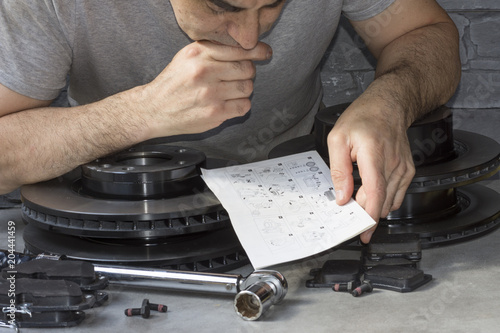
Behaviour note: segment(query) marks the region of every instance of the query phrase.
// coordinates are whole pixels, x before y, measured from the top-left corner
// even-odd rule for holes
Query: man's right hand
[[[228,119],[244,115],[249,111],[255,71],[254,61],[270,59],[271,50],[268,45],[260,43],[251,51],[204,41],[192,43],[179,51],[172,61],[152,82],[117,94],[93,103],[69,108],[46,107],[51,101],[35,100],[19,94],[0,85],[0,172],[0,193],[7,193],[24,184],[33,183],[57,177],[81,165],[100,157],[153,138],[181,134],[200,133],[216,127]]]
[[[152,130],[151,137],[157,137],[184,134],[199,133],[209,130],[218,126],[228,119],[245,115],[250,110],[251,104],[249,99],[253,91],[253,81],[256,71],[254,61],[260,61],[269,59],[273,53],[269,45],[259,42],[252,51],[236,47],[215,44],[208,41],[193,42],[179,51],[168,66],[150,83],[137,88],[132,96],[136,102],[140,104],[139,110],[144,113],[146,121]]]

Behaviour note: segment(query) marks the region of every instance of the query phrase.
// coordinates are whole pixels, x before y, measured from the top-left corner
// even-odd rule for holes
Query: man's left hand
[[[407,128],[389,109],[385,110],[372,103],[364,103],[368,98],[361,97],[350,105],[348,109],[341,115],[328,137],[328,142],[331,174],[337,196],[337,203],[342,205],[349,201],[354,191],[353,170],[353,162],[356,162],[363,183],[356,193],[356,200],[378,224],[380,217],[385,218],[390,212],[399,208],[403,201],[406,191],[412,180],[415,173],[415,169],[406,132]],[[375,226],[361,235],[361,241],[368,244],[376,227]]]

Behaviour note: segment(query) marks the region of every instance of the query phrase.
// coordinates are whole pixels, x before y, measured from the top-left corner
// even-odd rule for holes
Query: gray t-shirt
[[[177,25],[170,2],[166,0],[139,0],[117,1],[87,0],[2,0],[0,10],[0,83],[17,92],[33,98],[47,100],[55,98],[66,83],[69,74],[69,98],[71,105],[86,104],[151,81],[162,71],[180,49],[192,42]],[[266,158],[270,149],[281,142],[309,133],[322,97],[319,64],[336,30],[341,13],[353,20],[362,20],[374,16],[389,6],[394,0],[318,0],[312,1],[288,0],[272,30],[260,39],[273,47],[273,57],[270,61],[258,62],[251,111],[244,117],[229,120],[219,127],[201,134],[170,137],[168,141],[202,150],[209,156],[226,158],[244,162]]]

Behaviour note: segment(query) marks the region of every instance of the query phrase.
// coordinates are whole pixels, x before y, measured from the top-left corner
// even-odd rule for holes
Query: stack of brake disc
[[[27,250],[32,253],[49,253],[63,255],[69,258],[107,264],[119,264],[199,271],[225,271],[247,264],[248,260],[231,227],[229,217],[218,200],[205,186],[200,176],[200,168],[225,161],[208,161],[202,152],[173,146],[159,145],[141,145],[90,163],[62,177],[45,182],[22,187],[21,194],[23,202],[22,217],[27,224],[23,234]]]
[[[423,248],[427,248],[467,240],[495,230],[500,224],[500,194],[489,188],[475,183],[494,175],[500,168],[500,145],[492,139],[479,134],[453,129],[452,112],[446,107],[441,107],[411,126],[407,132],[417,173],[407,191],[402,205],[398,210],[391,212],[387,218],[380,221],[376,235],[417,234]],[[277,147],[271,152],[270,157],[281,156],[316,149],[328,164],[327,136],[337,120],[349,104],[342,104],[321,110],[316,117],[314,134],[291,140]],[[359,188],[361,181],[355,164],[354,167],[355,189]]]
[[[500,194],[493,190],[475,183],[496,173],[500,167],[500,145],[490,138],[477,134],[453,129],[452,113],[447,107],[441,107],[423,119],[414,123],[407,132],[417,173],[407,191],[401,207],[381,220],[369,244],[361,245],[359,241],[349,242],[340,246],[345,249],[360,250],[361,254],[360,260],[327,260],[322,267],[311,270],[312,279],[306,281],[306,286],[312,288],[331,288],[336,291],[352,291],[363,283],[369,283],[370,287],[402,292],[410,292],[430,281],[432,277],[416,267],[421,258],[421,249],[460,242],[483,235],[494,230],[500,226]],[[317,114],[315,124],[315,134],[297,138],[284,143],[277,147],[271,152],[270,157],[276,157],[316,149],[328,164],[327,136],[342,113],[350,104],[343,104],[327,108]],[[360,186],[361,181],[356,164],[354,164],[354,178],[356,191]]]

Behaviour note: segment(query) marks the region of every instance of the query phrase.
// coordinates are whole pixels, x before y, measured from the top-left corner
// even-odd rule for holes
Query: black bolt
[[[347,282],[349,283],[337,283],[333,285],[332,290],[336,292],[351,292],[353,288],[353,283],[351,282]]]
[[[150,303],[148,299],[144,299],[142,303],[141,308],[130,308],[125,310],[124,312],[126,316],[136,316],[140,315],[144,318],[149,318],[150,316],[150,311],[167,312],[167,308],[168,309],[166,305],[160,304]]]
[[[353,290],[351,294],[355,297],[357,297],[361,295],[366,292],[371,292],[373,289],[373,287],[370,281],[368,280],[364,280],[362,284],[358,287]]]
[[[143,302],[143,306],[145,305],[149,307],[151,311],[166,312],[167,312],[168,308],[167,305],[161,304],[150,303],[148,299],[144,299]]]
[[[132,308],[126,309],[124,313],[125,313],[126,316],[135,316],[140,315],[144,318],[149,318],[150,316],[150,308],[148,302],[149,301],[145,299],[142,304],[141,308]]]
[[[130,308],[125,310],[124,312],[126,316],[136,316],[140,315],[144,318],[149,318],[150,316],[150,311],[149,307],[145,306],[140,307],[142,308]]]

